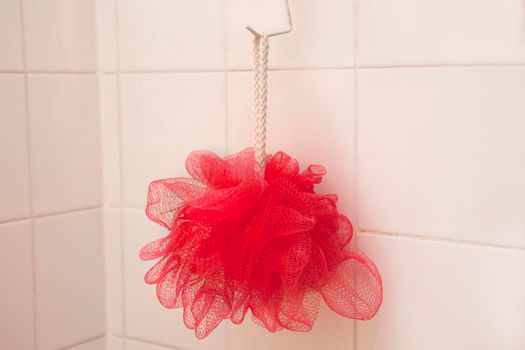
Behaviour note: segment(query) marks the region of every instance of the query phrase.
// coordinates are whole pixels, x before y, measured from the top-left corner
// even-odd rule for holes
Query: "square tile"
[[[25,107],[25,85],[23,75],[0,75],[0,162],[3,170],[0,174],[0,222],[29,216],[30,209],[28,157],[26,112]]]
[[[103,166],[104,200],[104,204],[116,205],[120,205],[120,132],[118,102],[117,76],[113,74],[102,74],[99,79],[100,109]]]
[[[33,323],[33,284],[31,227],[29,221],[18,222],[0,225],[0,273],[5,277],[5,281],[0,285],[0,326],[1,349],[33,349]]]
[[[132,0],[120,0],[119,5],[119,14],[120,69],[124,70],[171,70],[224,69],[224,19],[223,1],[211,0],[195,0],[191,1],[175,0],[156,0],[152,1]]]
[[[455,244],[397,237],[358,234],[358,245],[377,265],[383,277],[384,299],[381,308],[375,318],[369,321],[357,321],[357,349],[362,350],[435,350],[448,349],[452,350],[475,349],[482,350],[505,349],[525,349],[525,300],[525,251]]]
[[[101,204],[101,190],[102,186],[100,126],[98,102],[97,80],[95,76],[85,75],[33,75],[28,78],[28,97],[31,145],[32,188],[34,213],[38,215],[96,206]]]
[[[318,317],[312,330],[308,332],[295,332],[284,330],[275,333],[271,333],[254,323],[249,315],[241,325],[236,325],[232,323],[228,323],[228,350],[265,350],[269,349],[276,350],[287,350],[291,349],[314,350],[324,349],[335,350],[354,350],[354,333],[355,321],[348,319],[336,314],[323,304]]]
[[[415,234],[461,240],[525,247],[525,140],[521,132],[525,129],[525,100],[522,95],[525,90],[525,68],[508,68],[382,69],[360,70],[358,98],[359,226],[364,230]]]
[[[355,217],[354,182],[355,157],[354,76],[353,70],[317,70],[315,71],[273,71],[269,72],[267,131],[267,152],[272,153],[282,150],[298,160],[302,169],[311,164],[320,164],[326,167],[328,172],[317,189],[319,193],[337,193],[339,197],[338,205],[340,210],[351,218]],[[254,119],[252,89],[252,74],[247,72],[228,73],[228,106],[229,134],[228,145],[231,153],[253,146],[253,129]]]
[[[225,149],[225,135],[226,131],[224,73],[183,73],[181,74],[139,74],[123,75],[121,85],[122,105],[122,160],[123,198],[124,204],[139,207],[145,207],[147,189],[150,182],[157,179],[163,178],[188,176],[184,168],[186,156],[194,150],[205,149],[219,153],[223,153]]]
[[[103,213],[104,219],[105,253],[105,272],[106,312],[106,327],[109,333],[121,335],[124,334],[122,317],[123,315],[122,264],[121,234],[120,229],[120,210],[115,208],[106,208]]]
[[[102,335],[105,331],[104,311],[104,249],[101,214],[100,210],[85,211],[37,219],[34,222],[35,245],[37,344],[39,350],[50,350],[60,348]]]
[[[326,0],[322,1],[312,0],[303,0],[299,1],[290,1],[290,9],[293,27],[292,32],[285,35],[270,38],[270,54],[269,63],[270,67],[288,68],[307,67],[348,67],[354,65],[354,0]],[[285,30],[288,26],[287,13],[282,0],[226,0],[227,18],[227,55],[228,69],[252,68],[252,42],[253,36],[245,27],[249,25],[262,32],[273,32]]]
[[[452,1],[414,0],[358,0],[357,22],[358,30],[358,65],[455,64],[498,63],[525,63],[525,56],[523,17],[523,0]]]
[[[96,20],[98,60],[99,67],[102,72],[115,72],[117,69],[117,48],[118,44],[117,37],[117,0],[96,0]]]
[[[155,287],[144,282],[144,275],[153,265],[153,261],[141,261],[138,255],[141,247],[149,242],[160,238],[166,234],[165,229],[149,220],[142,210],[129,209],[123,212],[124,258],[125,283],[126,299],[125,297],[126,335],[133,338],[185,349],[204,350],[217,350],[226,349],[226,329],[225,324],[220,325],[204,340],[197,339],[193,331],[186,328],[183,323],[182,309],[165,309],[156,298]]]
[[[3,0],[0,4],[0,52],[2,53],[0,56],[0,70],[15,71],[21,71],[24,69],[23,54],[22,23],[20,0]]]
[[[36,0],[23,0],[23,6],[26,61],[26,68],[30,71],[86,71],[95,72],[97,67],[96,50],[95,1],[89,0],[50,0],[46,1]]]

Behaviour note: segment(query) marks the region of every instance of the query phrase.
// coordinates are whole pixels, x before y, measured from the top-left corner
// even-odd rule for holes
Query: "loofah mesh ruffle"
[[[373,263],[363,254],[349,247],[353,231],[351,222],[336,209],[336,194],[315,194],[314,186],[322,181],[325,170],[322,166],[312,165],[300,173],[298,162],[283,152],[267,156],[264,174],[254,157],[252,148],[222,159],[212,152],[200,151],[190,153],[185,165],[192,178],[175,178],[154,181],[149,188],[146,212],[148,217],[169,230],[168,236],[143,246],[140,255],[143,260],[160,259],[145,276],[145,282],[156,285],[157,296],[162,305],[168,308],[184,308],[184,325],[193,330],[198,338],[204,338],[226,318],[237,324],[241,323],[249,309],[255,322],[273,332],[286,328],[295,331],[307,331],[312,328],[322,300],[334,311],[346,317],[365,320],[374,316],[382,302],[382,285],[379,273]]]

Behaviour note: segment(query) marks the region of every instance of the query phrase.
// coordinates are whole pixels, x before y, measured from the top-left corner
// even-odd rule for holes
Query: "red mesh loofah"
[[[348,244],[352,238],[352,226],[349,220],[336,210],[337,195],[323,195],[314,193],[314,185],[320,183],[326,170],[321,166],[313,165],[300,173],[298,162],[282,152],[267,156],[264,177],[260,165],[255,161],[252,148],[222,159],[209,151],[192,152],[185,165],[192,178],[177,178],[154,181],[150,186],[146,211],[149,218],[170,230],[166,237],[148,244],[141,250],[140,257],[146,260],[161,259],[145,276],[145,282],[157,285],[157,298],[167,308],[184,308],[184,324],[194,330],[198,338],[205,338],[224,318],[240,324],[249,309],[255,322],[273,332],[284,328],[296,331],[310,331],[317,316],[321,297],[332,310],[346,317],[365,320],[373,317],[381,304],[382,296],[381,278],[375,266],[365,255],[349,249]]]

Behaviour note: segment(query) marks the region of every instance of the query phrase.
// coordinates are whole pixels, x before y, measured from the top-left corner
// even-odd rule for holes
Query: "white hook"
[[[269,37],[285,34],[290,33],[292,30],[292,23],[290,9],[288,0],[284,0],[285,4],[286,4],[287,16],[288,20],[289,28],[283,31],[276,32],[265,34]],[[247,26],[246,29],[256,36],[262,36],[263,33],[260,33],[250,26]]]

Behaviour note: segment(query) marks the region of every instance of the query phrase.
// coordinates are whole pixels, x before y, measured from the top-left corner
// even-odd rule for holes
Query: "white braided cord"
[[[263,35],[261,36],[255,36],[253,42],[253,58],[254,80],[254,96],[255,118],[255,142],[254,151],[256,160],[258,161],[264,172],[266,152],[266,127],[267,105],[267,79],[269,44],[267,35]]]

